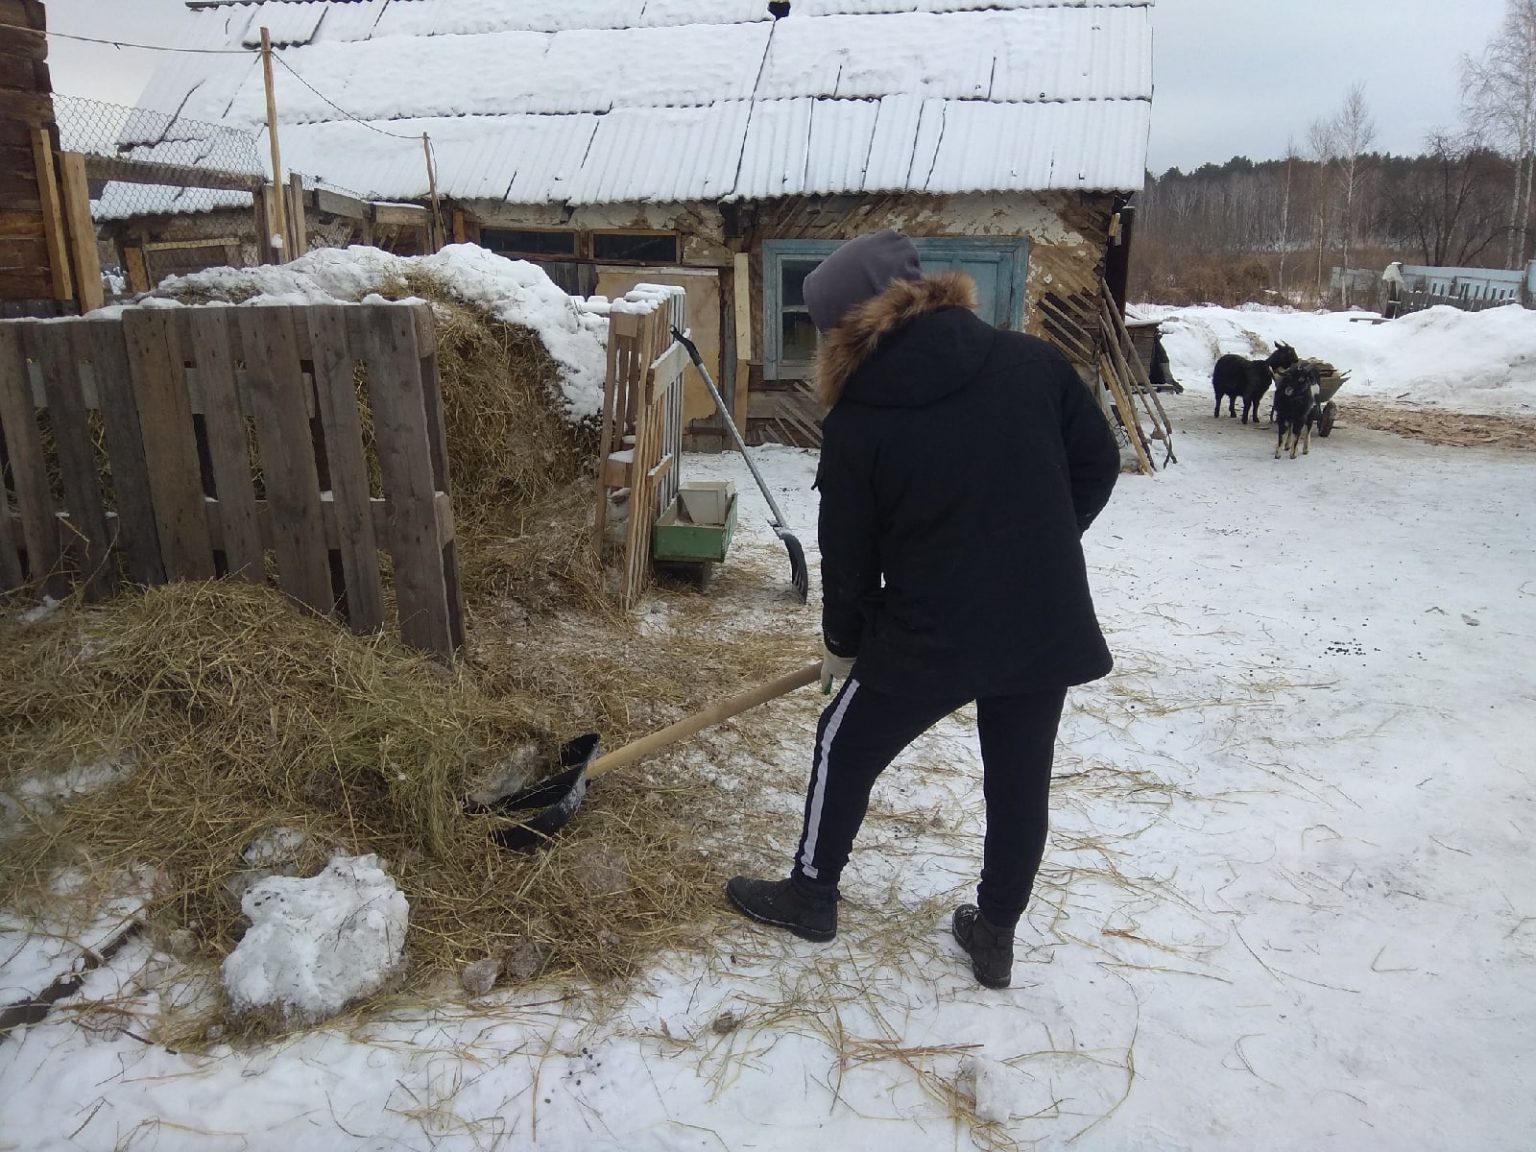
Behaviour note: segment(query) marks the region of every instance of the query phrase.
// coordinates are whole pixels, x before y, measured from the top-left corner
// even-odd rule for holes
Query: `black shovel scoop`
[[[534,814],[519,824],[495,830],[491,839],[506,849],[526,849],[542,844],[569,821],[584,799],[589,781],[819,679],[822,665],[818,662],[732,697],[647,736],[599,757],[600,736],[589,733],[563,746],[560,753],[560,772],[525,790],[484,803],[466,802],[467,812],[504,814],[527,811]]]

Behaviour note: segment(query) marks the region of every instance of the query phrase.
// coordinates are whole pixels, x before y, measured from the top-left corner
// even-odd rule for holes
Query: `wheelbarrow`
[[[1332,365],[1325,362],[1317,362],[1319,373],[1319,389],[1316,399],[1318,407],[1318,421],[1317,426],[1318,436],[1326,438],[1331,434],[1336,421],[1338,406],[1333,398],[1347,380],[1349,375],[1347,371],[1341,372]]]
[[[483,802],[465,801],[465,811],[481,814],[532,813],[519,823],[494,830],[490,838],[505,849],[526,849],[542,844],[568,823],[584,799],[589,782],[706,729],[818,680],[822,671],[819,661],[711,706],[669,726],[601,756],[599,735],[591,732],[563,745],[558,756],[559,773],[523,790]]]

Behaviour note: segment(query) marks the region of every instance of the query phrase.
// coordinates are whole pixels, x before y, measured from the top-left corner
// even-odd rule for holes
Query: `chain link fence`
[[[92,181],[92,215],[99,223],[139,216],[199,212],[251,206],[252,193],[238,188],[193,187],[186,181],[221,176],[233,183],[264,178],[262,138],[258,133],[138,108],[132,108],[75,96],[55,94],[53,100],[63,149],[109,160],[130,161],[163,169],[165,184],[109,179]]]

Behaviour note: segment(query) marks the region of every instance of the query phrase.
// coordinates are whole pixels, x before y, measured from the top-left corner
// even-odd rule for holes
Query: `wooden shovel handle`
[[[818,680],[821,673],[821,665],[819,661],[721,702],[658,731],[601,756],[589,766],[587,773],[589,779],[629,764],[645,756],[758,706]]]

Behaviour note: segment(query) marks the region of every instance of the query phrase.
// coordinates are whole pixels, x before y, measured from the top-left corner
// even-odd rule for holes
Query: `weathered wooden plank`
[[[49,252],[50,269],[55,297],[62,300],[74,299],[74,282],[68,256],[67,233],[65,228],[60,195],[53,162],[53,148],[50,134],[44,128],[35,128],[33,132],[33,144],[40,193],[43,204],[43,221]]]
[[[238,326],[246,365],[267,498],[274,511],[274,549],[277,560],[279,585],[285,593],[323,615],[330,615],[335,603],[321,517],[319,481],[311,434],[303,400],[304,383],[301,372],[292,311],[286,307],[251,307],[238,309]]]
[[[30,127],[39,127],[54,123],[54,112],[51,93],[34,93],[0,89],[0,120],[12,120],[24,123]]]
[[[385,613],[379,566],[378,544],[372,512],[368,472],[354,378],[354,359],[348,330],[347,305],[326,305],[307,308],[319,413],[324,434],[339,547],[347,593],[347,614],[350,627],[361,634],[379,629],[384,623]]]
[[[40,0],[0,0],[0,24],[6,25],[7,36],[23,29],[40,30],[45,27],[45,9]]]
[[[146,256],[143,248],[139,246],[125,245],[122,249],[125,271],[130,290],[136,293],[147,292],[153,287],[150,278]]]
[[[89,193],[83,155],[67,152],[60,155],[60,179],[64,212],[80,310],[83,314],[104,305],[104,287],[94,227],[91,215]]]
[[[86,169],[90,180],[153,185],[162,185],[255,192],[263,186],[262,176],[200,167],[175,165],[142,161],[121,157],[109,157],[91,153],[86,160]]]
[[[295,257],[305,254],[309,249],[309,236],[305,208],[305,199],[302,174],[291,173],[289,185],[289,195],[285,197],[285,205],[289,219],[285,225],[292,240],[292,246]]]
[[[431,383],[437,381],[437,344],[434,320],[430,308],[412,308],[423,389],[423,397],[433,464],[434,487],[437,491],[451,492],[450,473],[440,389]]]
[[[110,595],[116,588],[116,560],[106,520],[106,508],[101,489],[101,469],[94,449],[85,406],[72,331],[79,321],[23,325],[23,347],[39,365],[49,400],[53,433],[66,505],[79,534],[81,573],[87,599],[98,600]]]
[[[184,376],[184,357],[172,318],[161,309],[127,309],[122,317],[135,403],[138,411],[162,560],[167,579],[209,580],[215,575],[194,426]]]
[[[438,539],[445,581],[452,641],[455,651],[464,644],[463,605],[458,573],[457,554],[451,515],[452,484],[437,358],[438,342],[432,310],[426,304],[411,307],[416,336],[424,407],[433,462],[434,483],[438,498],[435,504],[438,510]],[[449,510],[446,520],[442,513],[445,507]]]
[[[13,515],[8,494],[0,487],[0,595],[18,589],[26,583],[26,577],[19,555],[17,525],[13,527]]]
[[[25,52],[13,51],[10,42],[0,40],[5,50],[0,52],[0,88],[37,91],[48,91],[46,82],[49,78],[47,66],[43,61]]]
[[[365,362],[374,418],[374,431],[391,515],[389,536],[402,638],[412,645],[450,658],[455,648],[444,569],[444,552],[439,546],[435,512],[431,454],[413,316],[408,308],[383,305],[362,307],[349,311],[353,349]]]
[[[115,321],[94,321],[72,326],[77,359],[90,361],[94,388],[102,413],[118,518],[118,544],[130,579],[142,585],[162,584],[165,578],[138,410],[135,401],[122,323]]]
[[[17,27],[0,14],[0,42],[7,54],[43,62],[47,56],[47,43],[46,34],[39,28],[34,30]]]
[[[312,194],[316,213],[333,215],[356,220],[365,220],[368,215],[368,205],[365,201],[323,189],[318,189]]]
[[[0,237],[10,239],[47,238],[47,227],[42,212],[21,211],[8,205],[8,210],[0,214]]]
[[[430,212],[424,207],[407,204],[374,204],[370,207],[374,224],[383,225],[427,227],[430,221]]]
[[[20,323],[0,323],[0,419],[16,492],[16,501],[21,517],[30,580],[42,583],[55,575],[60,555],[57,534],[53,524],[52,500],[43,447],[32,404]]]
[[[222,511],[222,548],[230,575],[256,584],[266,582],[264,555],[257,522],[248,430],[236,386],[234,333],[229,322],[229,308],[191,308],[177,311],[184,351],[190,352],[197,369],[214,490]]]
[[[389,547],[390,518],[388,502],[382,498],[369,498],[367,510],[375,538],[385,549]],[[344,542],[336,508],[332,500],[321,500],[321,517],[327,548],[331,551],[340,551]],[[444,550],[453,543],[453,518],[450,500],[445,494],[437,494],[434,501],[439,528],[438,547]],[[272,508],[266,500],[256,500],[256,521],[264,548],[272,549],[275,540]],[[219,500],[208,500],[207,504],[210,535],[215,550],[224,550],[223,516]]]

